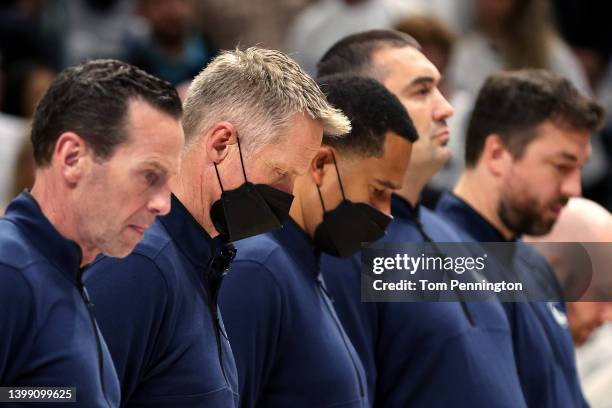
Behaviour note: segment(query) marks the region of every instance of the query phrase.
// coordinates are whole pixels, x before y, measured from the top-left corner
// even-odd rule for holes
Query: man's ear
[[[513,159],[511,154],[501,138],[498,134],[491,134],[486,137],[481,158],[487,169],[495,176],[498,177],[506,173],[507,170]]]
[[[218,164],[224,160],[228,153],[228,146],[237,143],[237,133],[234,126],[228,122],[224,121],[215,124],[210,131],[205,137],[205,148],[207,157],[214,163]]]
[[[64,179],[69,186],[74,187],[85,173],[90,165],[89,159],[94,159],[90,156],[94,153],[88,147],[84,140],[77,134],[73,132],[65,132],[57,139],[52,159],[52,163],[60,168],[61,173]]]
[[[309,171],[311,178],[316,185],[320,187],[323,183],[326,173],[330,167],[325,165],[333,163],[333,152],[331,148],[327,146],[321,146],[318,150],[310,164]]]

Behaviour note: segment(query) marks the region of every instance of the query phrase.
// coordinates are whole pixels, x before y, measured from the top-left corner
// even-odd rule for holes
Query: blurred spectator
[[[395,26],[396,30],[409,34],[418,41],[422,48],[421,51],[436,67],[442,75],[442,81],[439,87],[443,94],[448,98],[450,89],[448,89],[447,80],[444,76],[457,38],[455,32],[447,25],[442,21],[432,16],[414,14],[399,20]]]
[[[566,288],[567,284],[577,285],[585,277],[587,284],[578,296],[581,301],[567,303],[567,313],[570,329],[574,343],[578,346],[585,344],[591,333],[606,321],[612,320],[612,289],[609,276],[609,266],[612,261],[612,253],[608,250],[609,244],[594,245],[590,243],[612,243],[612,214],[594,201],[582,198],[571,198],[566,206],[561,212],[558,219],[549,233],[538,237],[525,236],[524,240],[535,244],[535,248],[540,251],[554,268],[562,288],[571,290],[573,288]],[[588,256],[587,262],[573,262],[579,255],[564,243],[568,242],[585,243],[582,247]],[[576,266],[582,266],[581,270],[577,270]]]
[[[487,76],[503,69],[536,68],[550,69],[559,75],[568,78],[579,90],[589,93],[589,88],[584,72],[569,48],[557,34],[552,24],[547,0],[476,0],[475,21],[470,31],[457,45],[450,69],[453,88],[466,90],[472,94],[476,94]]]
[[[573,48],[584,69],[592,88],[596,91],[605,76],[607,67],[612,53],[612,26],[609,22],[609,13],[605,2],[577,0],[554,0],[552,3],[555,16],[562,36]]]
[[[6,74],[6,85],[3,111],[9,115],[0,115],[0,207],[2,207],[15,196],[15,188],[19,188],[18,192],[32,185],[33,177],[33,166],[31,162],[31,151],[29,145],[29,127],[27,123],[32,116],[39,101],[46,92],[56,73],[45,65],[35,61],[23,61],[14,63],[8,67]]]
[[[371,29],[391,28],[399,17],[408,13],[409,9],[402,7],[400,0],[319,0],[304,10],[295,20],[287,35],[286,49],[299,64],[310,74],[316,74],[316,64],[330,46],[340,39],[350,34]]]
[[[607,323],[592,335],[584,346],[577,348],[576,352],[577,366],[583,389],[585,395],[592,408],[612,408],[612,400],[610,397],[610,390],[612,387],[612,366],[610,363],[612,360],[612,323]]]
[[[232,49],[239,45],[244,48],[257,45],[261,47],[272,49],[283,49],[286,34],[296,15],[307,6],[318,0],[253,0],[249,1],[241,0],[199,0],[197,4],[198,21],[200,28],[211,41],[221,49]]]
[[[44,0],[0,0],[0,70],[4,71],[6,67],[21,61],[35,59],[51,66],[56,67],[59,61],[40,27],[41,10]]]
[[[2,109],[5,113],[24,118],[31,118],[38,103],[48,88],[56,74],[54,70],[43,64],[33,61],[21,61],[13,64],[7,68],[5,76],[6,81],[3,100]]]
[[[45,29],[58,39],[62,60],[62,68],[92,58],[119,58],[124,50],[126,36],[132,31],[140,29],[133,20],[135,5],[135,0],[54,0],[47,2],[45,9]]]
[[[129,48],[126,56],[126,60],[150,73],[176,85],[189,81],[199,73],[216,53],[215,48],[195,29],[195,0],[139,0],[138,4],[140,13],[149,26],[149,33],[143,38],[135,38]]]
[[[609,396],[612,383],[612,326],[609,322],[600,327],[605,320],[610,320],[610,302],[576,302],[568,304],[568,318],[573,338],[577,345],[576,356],[577,367],[585,396],[593,408],[612,408],[612,401]],[[553,242],[585,242],[594,267],[594,273],[609,275],[609,259],[612,253],[608,248],[609,244],[604,244],[598,249],[587,242],[612,242],[612,215],[600,206],[586,199],[572,198],[561,214],[551,233],[547,236],[525,238],[530,241]],[[593,254],[593,249],[597,249],[601,253]],[[603,300],[612,300],[608,294],[608,298]]]
[[[14,198],[26,189],[30,189],[33,185],[35,176],[34,167],[33,149],[29,136],[22,139],[22,143],[17,154],[14,166],[12,184],[9,195],[9,199]],[[28,125],[28,132],[28,134],[30,130]]]
[[[608,112],[607,125],[601,135],[601,144],[607,155],[607,161],[604,171],[604,176],[586,186],[585,195],[605,205],[608,209],[612,209],[612,170],[609,165],[612,161],[612,52],[612,26],[609,22],[609,13],[605,2],[574,0],[553,0],[553,4],[560,31],[565,39],[572,47],[585,72],[591,87],[600,103],[602,103]]]
[[[20,118],[4,114],[0,112],[0,208],[4,208],[11,198],[11,185],[13,177],[13,172],[14,164],[23,140],[23,136],[26,131],[26,121]]]

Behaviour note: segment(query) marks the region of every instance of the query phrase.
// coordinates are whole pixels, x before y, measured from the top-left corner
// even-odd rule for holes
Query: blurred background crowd
[[[90,58],[118,58],[129,62],[176,85],[181,95],[190,81],[219,50],[256,45],[286,51],[314,76],[316,63],[330,45],[350,33],[376,28],[395,28],[410,34],[420,42],[424,53],[443,74],[442,91],[456,110],[450,122],[453,158],[432,181],[423,199],[426,205],[434,203],[440,191],[452,188],[463,167],[463,141],[466,124],[476,95],[485,78],[500,69],[545,68],[567,77],[580,89],[594,96],[612,113],[612,30],[605,2],[590,0],[0,0],[0,208],[33,182],[33,167],[28,137],[28,124],[36,105],[57,73],[68,66]],[[612,119],[608,115],[607,125],[593,140],[593,154],[584,172],[583,194],[612,211]],[[604,347],[594,354],[579,358],[583,371],[592,373],[601,366],[602,356],[612,357],[612,348]],[[586,395],[610,389],[611,374],[606,382],[598,378],[585,387]],[[612,338],[612,328],[604,327],[609,333],[607,339]]]

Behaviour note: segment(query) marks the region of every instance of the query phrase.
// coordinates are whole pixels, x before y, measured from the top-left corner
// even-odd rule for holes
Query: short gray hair
[[[235,125],[239,133],[242,147],[253,154],[269,144],[278,142],[295,114],[302,113],[321,123],[325,134],[340,136],[350,132],[350,122],[342,112],[330,105],[315,81],[302,70],[297,63],[280,51],[252,47],[245,50],[226,51],[215,58],[191,83],[184,104],[183,124],[187,148],[193,145],[201,135],[219,121],[227,121]]]

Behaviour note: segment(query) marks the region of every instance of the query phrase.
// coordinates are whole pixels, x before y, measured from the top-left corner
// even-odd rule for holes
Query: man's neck
[[[211,237],[215,237],[219,234],[214,226],[210,216],[210,209],[213,203],[213,198],[211,189],[209,184],[211,179],[216,181],[216,176],[209,169],[203,170],[203,165],[201,166],[188,158],[183,161],[181,170],[172,187],[172,192],[189,212],[192,216]]]
[[[305,219],[302,207],[302,204],[299,195],[296,195],[290,209],[289,214],[295,223],[304,231],[309,235],[306,229],[305,224]]]
[[[37,175],[37,181],[33,187],[31,193],[40,208],[42,213],[63,238],[74,242],[80,247],[82,257],[80,266],[82,267],[92,262],[99,253],[99,250],[92,245],[87,243],[78,234],[77,222],[73,212],[66,211],[66,209],[74,208],[65,202],[65,195],[56,193],[61,190],[51,185],[53,181],[49,181],[43,174]]]
[[[467,170],[461,176],[452,192],[464,201],[476,211],[488,222],[501,233],[504,238],[508,240],[515,236],[513,232],[507,228],[500,218],[498,214],[499,194],[494,186],[490,186],[486,181],[478,177],[474,170]]]
[[[409,166],[405,176],[402,188],[396,191],[395,194],[396,194],[409,202],[414,208],[418,205],[422,191],[430,180],[435,174],[436,170],[424,168],[418,168]]]

